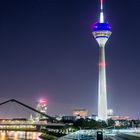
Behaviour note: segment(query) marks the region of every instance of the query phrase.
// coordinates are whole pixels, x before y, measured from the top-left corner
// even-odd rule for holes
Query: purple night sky
[[[48,98],[48,112],[50,115],[61,114],[71,114],[72,110],[76,108],[84,108],[88,109],[90,114],[97,114],[98,66],[98,62],[99,48],[97,43],[92,36],[92,32],[91,25],[98,20],[100,7],[98,1],[99,0],[2,0],[0,3],[0,102],[13,98],[25,103],[35,108],[38,98]],[[139,109],[140,103],[140,42],[140,0],[105,0],[104,11],[106,20],[111,24],[113,34],[111,36],[106,45],[107,77],[108,106],[113,109],[115,115],[129,115],[133,117],[140,117],[140,113]]]

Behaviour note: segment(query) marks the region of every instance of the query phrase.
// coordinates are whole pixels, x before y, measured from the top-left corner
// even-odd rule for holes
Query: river
[[[42,134],[41,133],[35,132],[31,132],[17,131],[0,131],[0,140],[42,140],[42,139],[38,137]]]

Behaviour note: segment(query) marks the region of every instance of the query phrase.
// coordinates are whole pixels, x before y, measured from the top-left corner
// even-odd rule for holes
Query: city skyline
[[[35,1],[27,0],[22,1],[14,0],[0,1],[0,35],[1,39],[0,44],[0,63],[1,67],[0,74],[0,103],[8,99],[15,98],[30,105],[35,107],[38,99],[43,97],[48,99],[48,113],[53,115],[58,114],[71,114],[72,110],[76,108],[84,108],[88,109],[90,114],[97,114],[97,105],[98,99],[97,95],[98,91],[98,46],[92,36],[91,30],[91,26],[93,22],[98,20],[97,16],[99,12],[98,0],[89,0],[88,2],[84,0],[68,0],[67,2],[63,0],[33,0]],[[113,1],[109,0],[105,0],[105,14],[108,20],[113,26],[113,34],[108,42],[107,53],[106,57],[107,63],[107,75],[109,78],[107,79],[108,101],[108,107],[114,110],[115,115],[129,115],[133,117],[140,117],[139,107],[140,105],[139,100],[140,96],[139,92],[140,88],[139,84],[140,80],[139,76],[140,66],[139,62],[140,56],[138,52],[140,51],[139,42],[140,20],[139,16],[140,10],[140,1],[136,0],[132,1],[128,0],[123,1],[119,0]]]

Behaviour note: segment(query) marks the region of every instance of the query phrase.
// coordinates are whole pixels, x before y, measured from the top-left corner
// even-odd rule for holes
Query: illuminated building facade
[[[106,121],[108,117],[107,112],[108,112],[107,109],[107,99],[106,82],[106,69],[105,52],[105,45],[111,34],[111,28],[109,24],[109,23],[104,21],[103,6],[103,0],[101,0],[101,8],[100,17],[100,21],[94,24],[92,28],[93,34],[93,35],[97,42],[99,46],[99,73],[98,90],[98,118],[99,120],[103,120]]]
[[[42,99],[38,101],[36,109],[41,112],[45,114],[47,114],[48,103],[47,100],[43,99]],[[44,119],[45,119],[45,117],[38,113],[36,113],[36,118],[37,120]]]
[[[108,116],[113,116],[113,109],[108,109]]]
[[[73,112],[73,116],[78,116],[84,118],[88,115],[88,111],[85,109],[75,109]]]

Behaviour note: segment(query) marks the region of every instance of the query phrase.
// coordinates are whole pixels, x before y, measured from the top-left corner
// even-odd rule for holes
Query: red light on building
[[[99,66],[102,67],[106,67],[106,63],[104,62],[99,62]]]
[[[39,104],[43,104],[47,105],[48,104],[48,100],[44,99],[40,99],[39,102]]]

